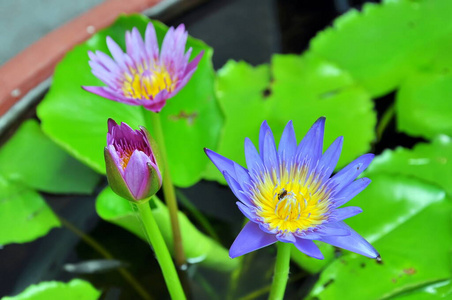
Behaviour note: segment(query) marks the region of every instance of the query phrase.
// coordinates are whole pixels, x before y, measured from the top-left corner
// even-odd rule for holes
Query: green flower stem
[[[276,259],[275,270],[272,284],[269,299],[272,300],[276,300],[283,299],[288,279],[289,270],[290,266],[290,257],[291,243],[277,242],[277,255]]]
[[[107,259],[114,259],[114,256],[106,249],[94,239],[82,231],[80,230],[67,220],[60,216],[58,216],[60,223],[65,227],[71,231],[100,254]],[[123,277],[136,291],[143,299],[147,300],[151,300],[153,299],[147,292],[140,284],[138,280],[134,278],[132,274],[128,272],[124,267],[118,268],[118,270]]]
[[[174,243],[174,250],[176,265],[180,268],[185,265],[186,261],[182,243],[182,239],[178,217],[178,206],[175,194],[175,189],[171,177],[166,154],[166,150],[164,136],[161,124],[160,115],[159,113],[151,113],[151,119],[153,132],[160,151],[161,161],[163,165],[163,190],[167,206],[169,211],[172,230]]]
[[[138,212],[146,233],[147,237],[153,248],[158,262],[161,268],[168,289],[172,299],[186,299],[184,292],[170,254],[159,228],[150,209],[149,202],[134,203],[133,205],[136,205]]]

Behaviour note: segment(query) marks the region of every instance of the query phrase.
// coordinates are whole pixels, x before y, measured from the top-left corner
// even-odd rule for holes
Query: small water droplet
[[[92,34],[94,34],[96,29],[93,25],[88,25],[86,29],[87,33]]]
[[[21,93],[20,89],[13,89],[15,90],[11,91],[11,96],[14,97],[18,97],[22,94]]]

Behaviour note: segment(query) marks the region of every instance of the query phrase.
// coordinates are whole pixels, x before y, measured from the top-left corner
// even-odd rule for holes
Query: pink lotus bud
[[[109,118],[108,123],[107,146],[104,151],[106,164],[107,179],[113,191],[122,197],[130,201],[136,201],[149,200],[160,188],[162,184],[162,178],[156,157],[156,145],[146,129],[142,127],[138,130],[134,130],[128,125],[122,122],[120,126],[113,120]]]

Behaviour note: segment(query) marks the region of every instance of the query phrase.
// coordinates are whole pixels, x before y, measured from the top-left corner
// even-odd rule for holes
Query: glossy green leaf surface
[[[188,262],[193,263],[199,263],[204,266],[213,268],[223,271],[229,271],[233,269],[237,266],[238,261],[229,258],[228,251],[216,242],[199,231],[189,220],[183,213],[179,212],[179,219],[184,249]],[[128,230],[146,241],[144,232],[138,219],[129,202],[116,195],[108,186],[98,197],[96,201],[96,209],[100,217],[107,221],[111,222]],[[168,209],[156,196],[150,200],[151,210],[170,251],[173,249],[173,241]]]
[[[368,93],[358,86],[349,75],[330,63],[311,53],[302,56],[292,55],[275,55],[272,60],[271,70],[265,65],[253,67],[243,62],[230,61],[218,72],[217,85],[217,96],[225,115],[225,123],[217,152],[224,156],[245,166],[244,149],[244,140],[247,136],[256,144],[258,143],[259,127],[263,121],[267,120],[278,143],[284,127],[289,120],[293,120],[294,127],[299,141],[318,118],[325,115],[327,119],[325,134],[325,148],[339,136],[343,135],[345,140],[339,166],[342,166],[368,150],[375,137],[374,129],[376,118],[372,102]],[[220,172],[209,170],[206,178],[224,181]]]
[[[254,143],[258,143],[258,136],[261,123],[268,117],[269,111],[269,102],[265,95],[265,90],[268,88],[270,80],[270,71],[268,65],[262,65],[257,67],[253,67],[243,61],[239,62],[229,60],[218,72],[218,76],[216,85],[217,97],[225,116],[225,122],[220,137],[220,141],[216,152],[235,161],[244,166],[245,166],[244,150],[244,143],[245,137],[251,138]],[[215,179],[225,184],[223,176],[212,163],[209,163],[205,177],[207,179]]]
[[[400,174],[411,176],[427,181],[431,184],[439,186],[447,192],[450,198],[452,195],[452,141],[450,137],[443,135],[439,136],[430,143],[419,143],[412,149],[408,149],[400,147],[393,150],[386,150],[380,155],[376,157],[366,171],[367,175],[377,173]]]
[[[427,64],[441,46],[441,39],[452,34],[452,24],[450,20],[450,13],[452,9],[452,2],[448,0],[421,0],[417,1],[403,0],[387,0],[380,4],[369,3],[364,5],[361,11],[351,10],[335,20],[333,26],[319,33],[315,38],[311,40],[310,49],[347,71],[374,96],[381,96],[395,89],[416,66]]]
[[[425,300],[446,299],[450,299],[452,296],[452,285],[450,280],[445,280],[418,288],[408,292],[403,293],[400,295],[391,298],[391,299],[402,300]]]
[[[10,182],[0,176],[0,226],[2,229],[0,232],[0,245],[29,242],[47,234],[50,229],[61,226],[57,218],[41,196],[35,191],[24,185]]]
[[[272,92],[268,101],[272,101],[270,125],[275,124],[274,134],[279,140],[283,127],[289,120],[293,120],[294,128],[299,142],[315,121],[322,116],[326,117],[324,144],[324,150],[339,136],[344,136],[344,143],[338,167],[343,166],[370,149],[370,144],[375,138],[376,115],[373,109],[373,103],[368,93],[356,84],[347,72],[309,52],[302,56],[290,55],[275,55],[272,60],[272,74],[274,80],[271,87]]]
[[[397,120],[397,129],[410,135],[418,137],[423,137],[430,140],[439,134],[446,134],[452,137],[452,102],[449,100],[452,99],[452,70],[449,66],[445,67],[440,70],[419,71],[404,81],[397,94],[396,102]]]
[[[99,298],[101,294],[101,292],[95,289],[89,282],[79,279],[74,279],[67,283],[55,281],[42,282],[38,284],[32,285],[27,288],[21,293],[18,295],[10,297],[3,297],[2,300],[48,300],[53,299],[76,300],[95,300]]]
[[[319,272],[324,269],[327,265],[333,261],[335,257],[335,251],[334,247],[328,244],[320,242],[315,242],[321,251],[324,257],[323,261],[309,256],[303,253],[296,248],[295,245],[292,245],[291,253],[291,257],[292,261],[296,263],[301,268],[309,273],[314,274]]]
[[[88,194],[92,192],[100,179],[100,176],[89,168],[70,156],[62,149],[47,137],[41,130],[36,120],[28,120],[22,124],[13,137],[9,139],[7,143],[0,148],[0,174],[9,180],[17,182],[33,188],[39,190],[52,193],[71,193]]]
[[[106,146],[107,119],[111,118],[118,122],[125,122],[136,129],[141,125],[147,126],[150,131],[150,112],[140,107],[114,102],[82,90],[81,85],[104,85],[101,81],[92,75],[88,63],[88,50],[99,50],[109,54],[106,44],[106,37],[110,36],[124,49],[125,32],[136,26],[143,36],[148,20],[143,15],[121,16],[111,27],[100,31],[89,40],[70,51],[56,68],[51,89],[37,109],[42,123],[43,130],[53,139],[73,155],[101,173],[105,173],[105,166],[102,149]],[[222,117],[214,93],[214,73],[211,61],[213,50],[201,41],[188,37],[187,48],[193,47],[192,58],[203,50],[205,51],[196,71],[187,85],[174,97],[169,100],[161,112],[161,116],[169,164],[175,184],[179,186],[190,186],[198,181],[207,163],[207,158],[202,151],[203,147],[216,147],[218,136],[222,123]],[[154,24],[160,45],[167,30],[166,26],[154,20]]]
[[[382,258],[382,263],[378,263],[374,260],[355,254],[347,253],[332,263],[322,272],[319,280],[309,295],[321,299],[381,299],[436,282],[450,278],[451,274],[450,265],[450,249],[452,245],[452,234],[450,224],[450,220],[452,209],[450,200],[445,197],[445,192],[437,187],[406,176],[400,176],[376,174],[370,177],[373,181],[368,188],[347,204],[352,206],[357,205],[363,208],[364,213],[346,220],[348,224],[367,239],[379,251]]]

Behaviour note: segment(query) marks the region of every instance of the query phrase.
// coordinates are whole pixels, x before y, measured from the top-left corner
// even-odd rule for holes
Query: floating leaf
[[[218,72],[217,87],[217,96],[225,115],[225,124],[217,152],[243,165],[245,161],[243,142],[246,136],[256,143],[258,139],[259,127],[264,120],[268,120],[276,138],[278,140],[286,123],[292,119],[299,141],[319,116],[326,116],[327,120],[325,135],[325,145],[331,144],[335,138],[341,135],[345,137],[344,147],[339,166],[342,166],[359,155],[369,150],[370,144],[375,138],[374,127],[376,123],[376,118],[372,102],[368,93],[358,86],[349,75],[330,63],[310,53],[301,56],[293,55],[275,55],[272,60],[272,75],[265,64],[254,68],[243,62],[230,61]],[[205,178],[216,179],[224,183],[221,173],[210,167]],[[274,82],[269,82],[271,74]]]
[[[324,259],[320,260],[309,256],[299,251],[293,244],[291,252],[291,259],[296,263],[303,269],[308,272],[312,274],[318,273],[334,260],[335,256],[335,252],[334,247],[328,244],[321,242],[316,242],[324,257]]]
[[[362,7],[362,11],[352,10],[335,20],[333,26],[319,33],[315,38],[311,40],[310,49],[345,70],[349,71],[352,76],[374,96],[381,96],[395,89],[416,66],[426,65],[442,45],[442,39],[452,34],[452,24],[450,20],[450,14],[452,10],[452,2],[448,0],[438,0],[434,1],[424,0],[417,1],[401,0],[387,0],[380,4],[367,3]]]
[[[347,219],[347,223],[371,242],[380,253],[382,258],[382,263],[354,254],[346,254],[332,263],[322,272],[319,280],[311,291],[310,296],[322,299],[381,299],[431,283],[447,279],[451,277],[450,262],[450,249],[452,245],[452,234],[450,226],[450,218],[452,210],[450,200],[445,197],[445,192],[438,187],[424,183],[416,179],[403,176],[379,175],[370,176],[373,181],[368,188],[352,200],[349,204],[362,206],[364,212],[360,215]]]
[[[0,245],[12,243],[22,243],[31,241],[47,234],[50,229],[61,226],[59,221],[52,211],[47,205],[43,198],[35,191],[23,185],[10,182],[0,176],[0,228],[3,228],[0,232]]]
[[[268,65],[262,65],[257,67],[253,67],[244,62],[238,62],[230,60],[218,71],[217,88],[217,98],[226,117],[219,144],[216,151],[233,160],[245,166],[244,151],[244,143],[245,137],[249,137],[256,143],[260,125],[268,116],[269,105],[265,94],[270,82],[270,71]],[[226,184],[222,175],[210,162],[205,175],[206,179],[214,180],[214,179]]]
[[[375,158],[372,163],[366,171],[367,175],[378,173],[401,174],[418,178],[439,186],[445,190],[452,197],[452,142],[450,137],[442,135],[436,138],[430,143],[419,143],[412,149],[408,149],[400,147],[394,150],[386,150],[380,155]]]
[[[344,145],[338,167],[343,166],[370,149],[370,144],[375,138],[376,115],[373,109],[373,104],[368,93],[356,84],[347,72],[345,72],[334,65],[309,52],[302,56],[290,55],[274,55],[272,62],[272,68],[274,81],[272,85],[272,93],[269,99],[272,103],[270,120],[276,125],[277,119],[280,127],[275,136],[281,136],[282,128],[289,120],[293,120],[298,140],[300,140],[319,116],[326,116],[324,150],[339,136],[344,136]]]
[[[107,119],[112,118],[118,122],[125,122],[135,128],[141,125],[150,124],[150,112],[138,107],[115,102],[81,90],[81,85],[103,85],[103,83],[92,74],[88,62],[88,50],[99,50],[109,54],[106,44],[106,36],[111,36],[124,49],[125,31],[137,27],[143,36],[148,20],[142,15],[121,16],[111,27],[100,31],[89,40],[70,51],[56,68],[51,89],[43,101],[38,107],[38,115],[42,121],[43,130],[53,139],[73,155],[101,173],[105,173],[105,167],[102,148],[106,146]],[[186,47],[193,47],[192,58],[203,50],[205,52],[191,80],[176,96],[168,100],[167,104],[160,113],[164,132],[169,164],[175,184],[179,186],[190,186],[198,181],[208,161],[202,150],[205,147],[215,147],[222,122],[222,118],[213,90],[214,73],[211,61],[213,50],[202,42],[189,36]],[[167,30],[167,26],[153,20],[160,44]],[[147,126],[151,133],[153,128]]]
[[[77,300],[95,300],[99,298],[101,294],[101,292],[95,289],[89,282],[78,279],[74,279],[67,283],[55,281],[42,282],[38,284],[30,286],[17,296],[7,297],[3,297],[2,300],[45,300],[54,299]]]
[[[189,220],[183,213],[179,212],[179,219],[184,249],[188,262],[193,263],[199,263],[204,266],[214,268],[218,270],[227,271],[234,269],[237,265],[237,260],[233,260],[229,258],[227,250],[216,242],[199,231]],[[96,209],[98,213],[103,219],[113,223],[126,229],[143,239],[147,240],[143,230],[139,221],[129,202],[116,195],[108,186],[98,197],[96,203]],[[169,213],[167,208],[155,195],[150,203],[152,212],[170,251],[174,248]]]
[[[405,80],[397,94],[396,101],[397,123],[397,128],[401,131],[413,136],[423,137],[428,139],[432,139],[439,134],[446,134],[452,137],[452,103],[450,100],[452,97],[452,70],[451,66],[444,66],[444,68],[439,70],[421,70]],[[448,56],[451,56],[449,51]]]
[[[99,181],[100,176],[70,156],[62,149],[42,133],[38,123],[34,120],[25,121],[12,138],[4,145],[0,149],[0,174],[9,180],[18,181],[27,186],[43,191],[53,193],[91,193]]]
[[[452,285],[450,280],[442,281],[424,286],[413,290],[408,292],[406,292],[391,298],[397,300],[410,300],[414,299],[419,300],[428,300],[445,299],[449,299],[452,295]]]

